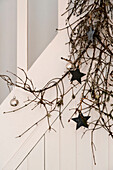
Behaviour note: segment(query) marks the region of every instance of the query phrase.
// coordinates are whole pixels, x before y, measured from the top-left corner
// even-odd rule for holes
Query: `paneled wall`
[[[68,123],[64,122],[65,127],[64,129],[56,123],[55,128],[56,126],[57,133],[53,132],[48,132],[45,137],[44,141],[44,137],[40,142],[18,169],[21,170],[38,170],[36,169],[45,170],[53,170],[51,169],[58,170],[81,170],[85,169],[90,170],[113,170],[113,164],[112,160],[113,152],[113,143],[112,139],[109,138],[104,130],[96,132],[94,140],[96,148],[95,154],[96,160],[97,165],[94,165],[92,156],[91,147],[91,143],[90,134],[87,134],[81,139],[83,133],[83,129],[78,130],[78,132],[76,132],[74,123]],[[67,119],[68,117],[70,115],[67,115]],[[45,145],[44,147],[44,143],[45,141]]]
[[[16,112],[9,114],[4,115],[2,114],[0,116],[0,132],[1,136],[0,143],[0,170],[65,170],[113,170],[113,163],[112,159],[113,155],[113,141],[104,130],[95,131],[94,140],[96,147],[95,156],[97,165],[94,165],[93,160],[91,148],[91,137],[90,133],[86,133],[84,137],[81,139],[84,129],[82,128],[76,131],[75,123],[71,121],[69,123],[68,120],[72,112],[68,110],[73,107],[76,103],[72,103],[63,113],[62,117],[64,125],[63,129],[61,125],[58,120],[53,124],[53,127],[56,131],[46,132],[48,126],[47,125],[46,120],[42,121],[39,125],[35,127],[23,136],[24,137],[14,139],[16,136],[20,134],[28,128],[44,115],[44,110],[41,108],[37,108],[31,111],[32,105]],[[33,81],[35,85],[39,88],[44,86],[47,81],[55,77],[61,77],[65,70],[65,62],[61,60],[61,56],[68,56],[68,46],[64,45],[67,41],[67,37],[66,30],[58,33],[56,37],[52,41],[28,71],[28,75]],[[15,93],[20,102],[18,107],[23,104],[29,95],[18,89],[14,89],[1,106],[0,110],[1,114],[5,109],[5,111],[13,109],[8,103],[14,94]],[[66,0],[59,0],[58,7],[58,19],[59,27],[64,26],[65,22],[63,17],[61,17],[61,13],[65,11],[66,5],[67,4]],[[51,118],[51,123],[58,117],[57,113],[54,113]],[[71,97],[70,93],[66,98],[64,102],[67,103]],[[67,88],[69,88],[69,82],[68,77],[65,81],[65,84],[67,84]],[[21,6],[24,0],[20,0]],[[23,11],[23,15],[27,15]],[[22,58],[18,60],[23,61]],[[54,93],[50,93],[49,96]],[[44,135],[45,132],[47,133]]]

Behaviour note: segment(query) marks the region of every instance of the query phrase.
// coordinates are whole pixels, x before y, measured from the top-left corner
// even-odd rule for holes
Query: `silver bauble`
[[[13,97],[13,99],[11,99],[10,104],[10,105],[14,107],[18,105],[19,103],[19,101],[15,98],[17,97]]]
[[[66,64],[67,71],[68,69],[69,71],[72,67],[72,65],[73,64],[70,63]]]

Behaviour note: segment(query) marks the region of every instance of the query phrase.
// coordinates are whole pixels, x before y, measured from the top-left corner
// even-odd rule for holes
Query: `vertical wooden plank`
[[[45,137],[45,169],[43,170],[59,170],[59,123],[57,120],[53,126],[53,127],[56,131],[56,132],[52,130],[50,132],[48,131]]]
[[[108,136],[107,132],[103,129],[99,130],[98,129],[95,133],[94,137],[95,141],[94,141],[96,148],[95,156],[96,158],[96,165],[93,165],[93,170],[100,170],[98,169],[107,170],[108,168]]]
[[[17,67],[19,67],[25,70],[26,72],[27,70],[27,0],[17,0]],[[17,70],[17,74],[18,76],[22,76],[23,75],[21,71],[18,68]]]
[[[113,170],[113,139],[110,135],[108,138],[108,170]],[[108,110],[109,112],[112,108],[111,104],[113,104],[113,102],[110,100],[108,103]],[[111,118],[110,123],[111,125],[113,125],[113,121]],[[109,86],[109,90],[111,90],[112,92],[113,88]],[[110,129],[112,132],[113,134],[113,126],[110,126],[112,127]],[[111,98],[110,97],[110,99],[111,99]],[[112,115],[113,115],[113,114],[112,113]]]
[[[70,104],[63,113],[62,116],[62,120],[64,127],[64,129],[61,124],[60,122],[60,133],[59,131],[60,135],[59,137],[60,145],[59,153],[60,159],[60,170],[65,170],[63,169],[67,170],[71,169],[72,170],[77,170],[76,167],[76,134],[75,125],[72,121],[68,122],[69,118],[70,119],[72,112],[69,111],[69,109],[73,107],[72,102],[71,105]],[[71,101],[71,94],[69,94],[69,95],[65,97],[65,101],[64,102],[65,104],[69,102],[70,99]],[[68,85],[68,82],[67,83]]]
[[[113,138],[109,137],[108,140],[108,170],[113,170]],[[112,130],[113,132],[113,128],[112,126]]]
[[[44,150],[45,158],[44,156],[45,160],[44,165],[45,165],[44,170],[54,169],[55,170],[59,170],[59,123],[58,119],[56,119],[58,115],[58,112],[54,111],[56,112],[51,113],[49,121],[50,121],[51,127],[51,131],[48,131],[45,135],[45,152]],[[56,92],[55,89],[51,89],[48,93],[47,92],[49,101],[52,101],[54,98]],[[48,126],[49,128],[49,125]]]
[[[75,134],[76,134],[74,127],[74,124],[66,122],[67,120],[66,118],[64,122],[65,129],[64,127],[63,129],[60,125],[60,153],[59,151],[60,155],[60,170],[64,169],[67,170],[71,169],[72,170],[77,170],[76,167],[76,153],[75,155],[76,151],[76,138]],[[66,111],[65,114],[67,114]]]
[[[82,139],[82,136],[84,131],[82,127],[81,128],[77,130],[77,149],[76,153],[77,161],[77,170],[84,170],[82,169],[92,170],[92,160],[91,145],[90,132],[87,132],[83,137]]]
[[[71,121],[69,124],[68,120],[70,117],[69,106],[65,111],[62,116],[62,120],[64,125],[64,129],[61,124],[60,122],[59,131],[59,166],[60,164],[59,170],[76,170],[76,159],[75,155],[76,149],[76,133],[74,127],[74,125]],[[59,15],[58,22],[59,20],[58,24],[59,28],[61,28],[65,26],[66,15],[62,16],[60,15],[64,12],[65,12],[68,2],[68,0],[59,0],[58,3],[58,10],[59,8],[58,17]],[[69,95],[65,100],[65,102],[68,102],[70,97]],[[66,49],[67,50],[67,54],[68,54],[68,50]],[[68,84],[67,81],[66,83]]]
[[[99,129],[94,132],[94,142],[96,149],[95,155],[96,161],[96,165],[93,165],[93,170],[100,170],[98,169],[107,170],[108,168],[108,134],[105,129],[102,128],[102,129],[99,130]],[[94,112],[95,114],[94,118],[96,118],[98,115],[98,113]]]
[[[27,162],[28,166],[28,169],[26,170],[44,170],[44,138],[42,138],[40,142],[38,144],[30,154],[28,157],[28,164]]]
[[[83,127],[79,127],[81,128],[77,129],[77,149],[76,153],[77,161],[77,170],[84,170],[82,169],[92,170],[92,158],[91,143],[91,136],[90,131],[86,131],[89,129]],[[79,95],[77,99],[75,100],[80,101],[81,99],[81,95],[79,92]],[[81,107],[82,108],[84,108],[85,107],[83,103]],[[88,121],[88,122],[91,121],[91,117]],[[82,110],[83,114],[85,113]],[[83,115],[86,116],[87,116],[87,114]],[[88,69],[86,68],[84,67],[84,69]],[[79,115],[74,116],[76,117]],[[84,70],[83,72],[85,72]],[[89,128],[91,128],[90,126]]]

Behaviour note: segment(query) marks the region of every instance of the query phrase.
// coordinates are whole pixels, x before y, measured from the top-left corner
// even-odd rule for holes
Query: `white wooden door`
[[[113,153],[113,142],[108,136],[104,130],[97,131],[94,138],[96,147],[96,151],[95,153],[97,165],[95,166],[93,163],[91,148],[90,133],[88,133],[81,139],[83,133],[83,129],[75,130],[75,124],[72,122],[69,123],[68,120],[70,116],[69,107],[64,111],[63,115],[64,129],[61,125],[58,120],[53,124],[53,128],[57,131],[56,132],[52,131],[51,132],[47,131],[48,128],[45,120],[39,124],[40,125],[32,129],[22,137],[18,139],[15,138],[39,119],[43,114],[43,109],[37,108],[35,110],[31,110],[32,106],[30,106],[23,109],[13,113],[5,115],[1,114],[0,117],[0,132],[1,136],[0,143],[0,170],[62,170],[113,170],[113,163],[112,159]],[[33,65],[28,72],[29,76],[33,81],[36,86],[38,83],[38,88],[42,87],[46,82],[52,78],[56,77],[60,77],[64,72],[65,68],[65,64],[60,60],[61,56],[68,56],[68,47],[64,44],[67,40],[66,31],[63,31],[58,33],[56,37],[53,40],[43,52],[38,59]],[[18,66],[24,68],[27,72],[27,0],[18,0],[18,42],[18,53],[17,62]],[[12,97],[15,93],[20,102],[19,106],[23,104],[23,103],[29,95],[21,90],[15,88],[10,95],[6,99],[1,106],[0,110],[2,114],[4,110],[6,111],[11,109],[9,102]],[[67,0],[58,0],[58,19],[59,27],[63,27],[65,23],[65,16],[61,17],[62,12],[64,12],[67,4]],[[53,122],[57,117],[57,113],[51,118]],[[23,76],[19,71],[18,73],[19,76]],[[66,100],[67,101],[70,96],[68,96]]]

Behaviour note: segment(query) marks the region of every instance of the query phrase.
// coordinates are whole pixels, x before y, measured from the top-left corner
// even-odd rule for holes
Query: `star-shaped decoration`
[[[77,80],[81,85],[81,77],[85,76],[86,74],[80,72],[80,71],[77,67],[77,69],[72,71],[71,69],[70,73],[72,74],[71,82],[75,80]]]
[[[94,32],[95,32],[92,28],[92,26],[90,26],[90,29],[88,33],[87,32],[88,40],[88,41],[92,41],[93,43]]]
[[[80,128],[82,126],[86,127],[87,129],[88,127],[87,120],[91,117],[89,116],[83,116],[82,112],[81,114],[80,112],[79,115],[77,118],[73,118],[71,119],[77,123],[76,130]]]

